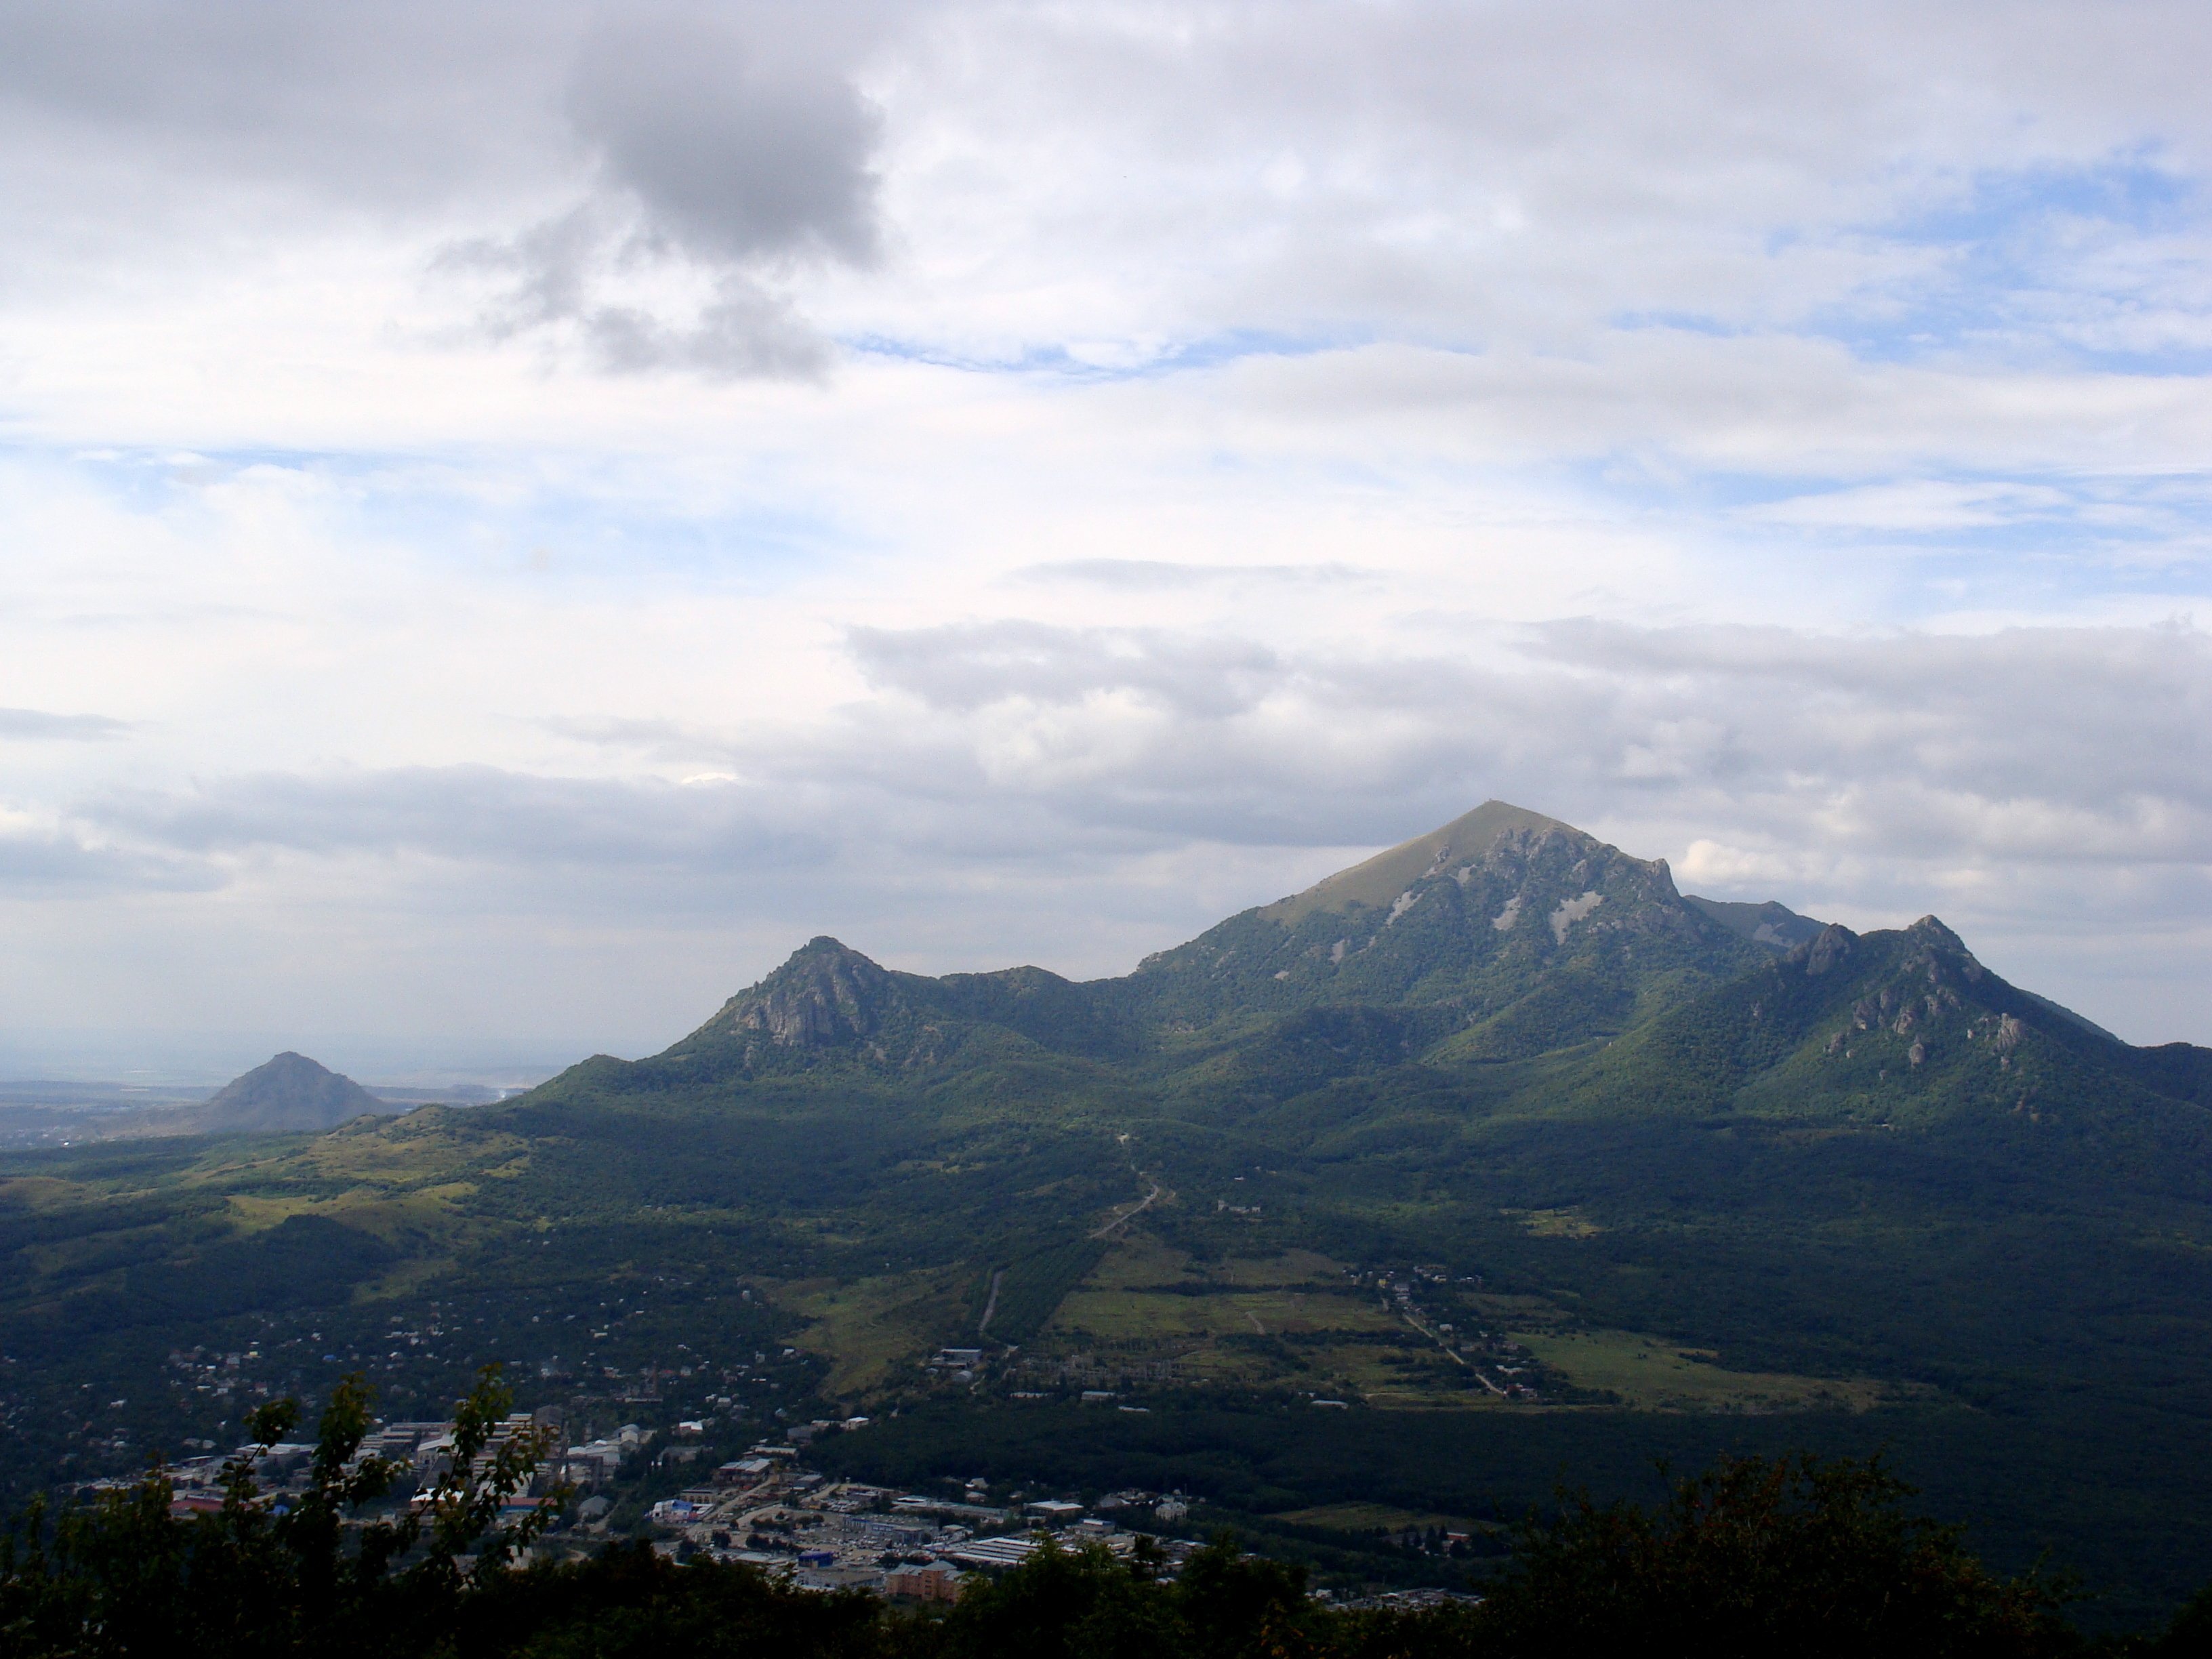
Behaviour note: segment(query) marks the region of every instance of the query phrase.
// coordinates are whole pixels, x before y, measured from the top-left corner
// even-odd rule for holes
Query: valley
[[[483,1362],[504,1364],[523,1401],[592,1425],[707,1421],[731,1445],[793,1421],[871,1419],[835,1443],[833,1472],[891,1486],[977,1475],[1082,1490],[1176,1490],[1289,1551],[1337,1549],[1322,1516],[1358,1506],[1502,1523],[1570,1483],[1642,1494],[1657,1457],[1692,1464],[1718,1449],[1878,1450],[2008,1567],[2051,1553],[2128,1618],[2171,1603],[2212,1571],[2212,1052],[2131,1048],[1990,972],[1940,921],[1859,936],[1770,906],[1711,906],[1682,897],[1668,872],[1540,816],[1494,803],[1291,898],[1245,913],[1115,979],[1077,985],[1034,968],[927,979],[819,938],[659,1055],[589,1060],[509,1102],[355,1117],[320,1133],[184,1135],[12,1151],[0,1158],[0,1473],[10,1496],[128,1473],[153,1452],[233,1435],[245,1405],[366,1373],[388,1418],[436,1415]]]

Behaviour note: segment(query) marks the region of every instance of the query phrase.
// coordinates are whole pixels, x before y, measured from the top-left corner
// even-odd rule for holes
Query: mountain
[[[347,1077],[331,1071],[308,1057],[288,1050],[235,1079],[203,1104],[177,1116],[175,1123],[197,1133],[316,1132],[330,1129],[358,1115],[389,1114],[392,1109]]]
[[[2195,1071],[2166,1065],[2158,1051],[2136,1050],[2050,1000],[2016,988],[1984,967],[1954,932],[1931,915],[1905,929],[1861,935],[1832,924],[1776,961],[1659,1019],[1621,1044],[1595,1079],[1600,1097],[1686,1109],[1752,1113],[1769,1120],[1814,1118],[1856,1125],[1937,1121],[2009,1114],[2033,1124],[2079,1113],[2103,1119],[2140,1117],[2160,1100],[2211,1104]]]
[[[1822,923],[1788,909],[1778,902],[1747,902],[1713,900],[1686,895],[1686,902],[1739,936],[1782,952],[1809,941],[1821,931]]]
[[[193,1144],[0,1156],[0,1341],[36,1407],[0,1445],[0,1478],[44,1448],[87,1470],[82,1393],[210,1406],[161,1376],[108,1386],[138,1355],[259,1344],[314,1389],[371,1361],[394,1414],[421,1411],[483,1358],[520,1364],[524,1399],[592,1413],[644,1392],[702,1419],[738,1398],[792,1422],[872,1416],[860,1478],[905,1486],[980,1472],[1051,1488],[1184,1487],[1256,1535],[1372,1554],[1353,1506],[1503,1521],[1550,1499],[1560,1476],[1619,1494],[1663,1457],[1690,1464],[1722,1449],[1888,1450],[1942,1513],[1980,1515],[1992,1554],[2021,1566],[2046,1549],[2131,1607],[2172,1600],[2212,1574],[2212,1049],[2133,1047],[1993,971],[1939,918],[1862,933],[1789,910],[1682,895],[1669,869],[1544,815],[1495,801],[1285,898],[1246,910],[1115,976],[1078,982],[1033,966],[937,976],[905,972],[819,936],[656,1055],[592,1058],[512,1101],[374,1119],[219,1159]],[[280,1056],[209,1104],[222,1127],[324,1127],[376,1103],[298,1056]],[[945,1345],[986,1352],[963,1382],[927,1363]],[[1102,1391],[1132,1410],[1085,1411]]]
[[[545,1101],[599,1092],[737,1099],[782,1079],[762,1101],[799,1106],[808,1090],[863,1083],[910,1108],[921,1094],[968,1109],[992,1101],[1029,1117],[1129,1110],[1133,1091],[1187,1121],[1283,1126],[1306,1120],[1322,1134],[1382,1133],[1411,1093],[1481,1097],[1486,1116],[1724,1112],[1860,1126],[2015,1108],[2033,1122],[2077,1099],[2197,1098],[2196,1061],[2148,1059],[2069,1010],[1990,974],[1938,918],[1864,937],[1786,908],[1680,895],[1664,860],[1642,860],[1559,820],[1493,800],[1458,819],[1145,960],[1128,976],[1079,983],[1034,967],[933,977],[888,969],[836,939],[818,936],[666,1052],[634,1064],[600,1058],[524,1097]]]
[[[1663,860],[1641,860],[1560,822],[1494,800],[1429,835],[1410,841],[1296,895],[1230,919],[1186,945],[1147,958],[1118,993],[1131,1011],[1172,1030],[1291,1009],[1344,1005],[1425,1012],[1425,1030],[1452,1036],[1454,1054],[1468,1059],[1521,1057],[1618,1030],[1692,990],[1748,969],[1761,953],[1681,897]]]
[[[889,970],[832,938],[817,938],[671,1049],[641,1065],[696,1064],[690,1075],[760,1076],[837,1061],[894,1073],[1005,1057],[1009,1040],[1070,1056],[1174,1066],[1196,1057],[1209,1037],[1249,1042],[1352,1009],[1403,1052],[1433,1050],[1460,1060],[1522,1057],[1615,1034],[1662,1007],[1760,965],[1770,953],[1739,925],[1678,894],[1664,860],[1640,860],[1554,819],[1496,801],[1294,896],[1231,918],[1188,944],[1148,957],[1131,976],[1079,984],[1035,967],[933,978]]]

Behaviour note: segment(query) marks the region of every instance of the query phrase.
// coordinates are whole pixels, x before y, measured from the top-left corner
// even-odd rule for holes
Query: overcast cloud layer
[[[176,6],[0,4],[0,1073],[227,1070],[292,1045],[374,1074],[483,1073],[661,1047],[815,932],[924,971],[1029,962],[1094,975],[1499,795],[1671,860],[1684,887],[1876,927],[1941,913],[1998,969],[2137,1040],[2212,1040],[2212,16],[2200,4],[1802,7],[1365,3]]]

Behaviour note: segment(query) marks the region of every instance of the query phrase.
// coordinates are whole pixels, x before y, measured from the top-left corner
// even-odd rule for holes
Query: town
[[[513,1524],[546,1507],[555,1510],[522,1559],[572,1560],[624,1540],[647,1540],[656,1553],[682,1563],[701,1559],[746,1565],[802,1591],[861,1591],[927,1605],[953,1602],[975,1575],[1002,1572],[1045,1548],[1101,1550],[1169,1582],[1202,1543],[1189,1533],[1194,1498],[1128,1486],[1089,1497],[974,1478],[936,1483],[939,1491],[899,1491],[810,1468],[809,1449],[870,1427],[866,1416],[791,1424],[708,1468],[704,1455],[714,1429],[731,1427],[743,1407],[723,1397],[726,1422],[682,1419],[662,1429],[629,1421],[573,1443],[563,1431],[573,1419],[561,1405],[511,1413],[494,1425],[463,1484],[483,1490],[502,1452],[525,1443],[536,1461],[527,1480],[499,1494],[501,1522]],[[315,1448],[301,1441],[246,1445],[221,1455],[206,1441],[189,1442],[191,1455],[157,1466],[177,1517],[219,1512],[238,1474],[251,1477],[256,1502],[280,1507],[307,1490]],[[349,1461],[349,1474],[376,1460],[391,1476],[386,1496],[361,1519],[426,1506],[453,1471],[458,1441],[453,1420],[377,1421]],[[1455,1590],[1371,1585],[1315,1590],[1316,1598],[1341,1606],[1412,1607],[1468,1598]],[[1465,1555],[1470,1534],[1433,1529],[1395,1540],[1411,1552]],[[984,1368],[980,1350],[948,1347],[925,1363],[933,1375],[966,1377]],[[205,1375],[236,1374],[228,1355],[208,1360],[185,1354],[179,1364]],[[134,1482],[112,1475],[82,1484],[85,1497],[127,1490]],[[673,1476],[691,1482],[667,1493]]]

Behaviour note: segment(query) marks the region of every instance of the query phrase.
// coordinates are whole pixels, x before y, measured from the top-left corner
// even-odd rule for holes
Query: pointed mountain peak
[[[385,1113],[391,1109],[354,1081],[295,1051],[284,1051],[232,1081],[191,1115],[194,1127],[209,1132],[239,1131],[289,1132],[327,1129],[356,1115]]]
[[[1261,908],[1261,916],[1289,926],[1317,911],[1345,912],[1356,904],[1385,910],[1416,882],[1459,866],[1480,863],[1503,842],[1516,839],[1532,843],[1554,836],[1587,843],[1593,851],[1600,847],[1595,838],[1558,820],[1493,799],[1433,832],[1410,840],[1325,879],[1302,892]]]
[[[1816,934],[1795,946],[1784,959],[1787,964],[1802,967],[1808,977],[1819,977],[1851,957],[1859,943],[1859,936],[1839,923],[1832,923],[1821,927]]]
[[[733,998],[707,1030],[715,1035],[761,1036],[786,1048],[819,1048],[866,1037],[877,1031],[899,998],[890,975],[877,963],[827,935],[814,938],[757,984]]]
[[[1962,939],[1935,915],[1923,915],[1905,931],[1923,942],[1963,952],[1966,948]]]

